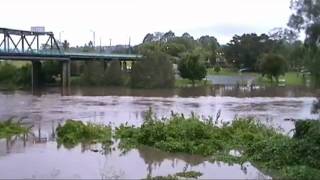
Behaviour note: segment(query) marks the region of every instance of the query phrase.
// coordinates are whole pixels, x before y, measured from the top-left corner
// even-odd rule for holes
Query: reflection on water
[[[57,88],[49,88],[34,92],[21,91],[0,93],[0,119],[4,120],[11,117],[24,118],[23,122],[33,127],[32,132],[28,134],[0,140],[0,178],[144,178],[148,176],[164,176],[187,170],[199,171],[203,173],[202,178],[215,178],[219,179],[242,178],[254,179],[266,177],[249,163],[230,165],[220,162],[211,163],[208,158],[190,155],[167,153],[148,147],[143,146],[125,153],[117,148],[117,142],[107,151],[99,145],[79,145],[72,149],[68,149],[62,146],[58,146],[55,140],[56,135],[55,130],[58,124],[63,122],[67,119],[74,119],[99,123],[111,124],[115,126],[125,122],[136,125],[140,125],[145,111],[152,107],[158,116],[169,116],[172,111],[188,115],[192,112],[201,115],[214,117],[221,111],[220,118],[224,121],[232,121],[234,117],[253,116],[274,126],[283,128],[285,132],[289,132],[293,127],[293,122],[287,119],[314,119],[319,118],[319,112],[312,113],[311,110],[318,95],[317,90],[300,87],[278,87],[215,86],[206,88],[190,88],[169,90],[135,90],[123,88],[72,88],[66,91],[62,91]]]
[[[138,179],[156,176],[164,176],[184,171],[198,171],[204,173],[200,178],[211,179],[228,179],[232,178],[261,179],[270,178],[260,172],[249,163],[240,164],[228,164],[221,162],[209,162],[209,158],[195,155],[191,155],[179,153],[168,153],[152,148],[144,146],[129,151],[125,153],[118,149],[116,142],[110,149],[110,151],[103,151],[101,145],[79,145],[71,149],[67,149],[62,146],[58,148],[55,139],[48,138],[44,135],[52,133],[44,132],[39,128],[33,130],[39,132],[34,135],[24,135],[0,140],[0,167],[1,171],[0,176],[1,179],[12,178],[81,178],[90,179],[94,178],[111,179],[117,178],[126,179]],[[37,139],[43,139],[40,143]],[[98,149],[100,151],[92,151]]]
[[[132,89],[120,87],[73,87],[65,89],[56,87],[57,88],[47,88],[35,90],[31,93],[36,96],[40,96],[53,93],[58,94],[64,95],[79,96],[121,96],[164,97],[188,97],[211,96],[220,96],[243,97],[309,97],[320,96],[320,91],[315,89],[304,86],[287,86],[283,87],[275,86],[261,86],[257,85],[253,86],[227,85],[213,85],[215,86],[201,87],[193,87],[174,89]]]

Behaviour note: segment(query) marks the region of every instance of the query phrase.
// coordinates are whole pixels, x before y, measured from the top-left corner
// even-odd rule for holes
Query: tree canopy
[[[278,83],[278,81],[280,75],[284,75],[287,70],[287,63],[285,59],[280,55],[274,54],[265,54],[260,61],[259,66],[262,76],[267,75],[270,80],[272,81],[273,77],[275,78]]]
[[[137,88],[166,88],[173,87],[175,78],[174,77],[173,69],[173,65],[170,61],[167,55],[159,50],[160,49],[156,49],[154,50],[147,50],[143,52],[144,56],[142,60],[137,62],[133,64],[132,68],[131,77],[131,86]]]
[[[195,80],[201,80],[206,77],[207,71],[205,65],[199,61],[199,55],[191,53],[189,53],[184,56],[184,58],[179,62],[178,67],[178,69],[181,77],[184,78],[191,80],[194,86]]]
[[[258,59],[263,53],[267,53],[269,52],[274,48],[275,42],[269,38],[269,36],[265,34],[258,35],[254,33],[250,34],[244,34],[241,36],[235,35],[231,41],[224,48],[224,52],[225,56],[229,63],[230,64],[232,64],[238,68],[249,68],[253,70],[256,69],[255,66]]]

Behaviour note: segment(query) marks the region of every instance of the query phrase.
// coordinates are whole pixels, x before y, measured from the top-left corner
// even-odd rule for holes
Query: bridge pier
[[[31,76],[32,82],[32,89],[36,89],[40,86],[41,82],[41,78],[40,80],[41,74],[41,62],[39,61],[32,61],[32,73],[31,71],[32,75],[31,73],[32,78]]]
[[[108,67],[108,62],[105,61],[103,62],[104,66],[104,69],[103,69],[105,73]]]
[[[70,87],[70,74],[71,76],[70,69],[71,69],[70,66],[71,62],[69,61],[63,61],[62,64],[62,87]]]
[[[127,62],[125,61],[123,61],[123,69],[126,73],[127,71]]]
[[[127,71],[127,65],[126,61],[120,61],[120,69],[124,71]]]

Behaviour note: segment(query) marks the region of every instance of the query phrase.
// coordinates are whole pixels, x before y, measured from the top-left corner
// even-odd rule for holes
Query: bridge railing
[[[5,49],[0,49],[0,53],[13,54],[28,54],[32,55],[35,54],[52,55],[64,55],[64,52],[60,50],[48,50],[44,49],[40,50],[30,50],[22,52],[20,51],[16,51],[15,49],[11,49],[3,50]]]

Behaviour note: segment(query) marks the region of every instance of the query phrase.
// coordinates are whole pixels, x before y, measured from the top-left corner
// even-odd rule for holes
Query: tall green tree
[[[179,72],[181,77],[187,79],[191,80],[194,87],[195,81],[196,80],[201,80],[206,77],[207,71],[205,65],[202,63],[200,61],[199,55],[191,53],[187,53],[184,58],[179,62],[178,67]]]
[[[262,58],[260,64],[259,62],[260,71],[262,75],[263,76],[267,75],[268,79],[269,78],[272,82],[274,77],[278,83],[279,77],[281,75],[285,75],[285,74],[287,70],[287,63],[285,59],[281,56],[276,54],[265,54]]]
[[[132,66],[131,79],[131,86],[137,88],[168,88],[173,87],[175,79],[173,69],[173,65],[166,54],[160,51],[161,50],[156,48],[153,50],[146,50],[142,51],[143,55],[142,60],[137,62]]]
[[[320,1],[318,0],[291,0],[291,5],[290,7],[292,11],[293,9],[293,13],[290,18],[288,24],[288,26],[298,31],[305,30],[311,26],[311,25],[320,23]]]
[[[320,44],[320,0],[292,0],[290,8],[293,10],[293,14],[292,14],[288,23],[288,26],[298,31],[305,30],[306,37],[305,41],[305,45],[307,49],[306,52],[307,54],[305,55],[308,67],[315,79],[320,79],[320,75],[317,70],[313,69],[316,67],[319,67],[320,61],[318,55]]]
[[[315,85],[320,85],[320,69],[319,71],[320,63],[320,49],[307,49],[305,55],[306,65],[309,70],[313,76],[314,82],[317,84]]]
[[[162,35],[160,39],[161,42],[168,42],[174,39],[175,37],[174,31],[173,33],[171,30],[167,32]]]
[[[241,36],[235,35],[231,41],[223,48],[225,56],[228,62],[238,68],[249,68],[253,70],[256,69],[256,64],[260,56],[264,53],[268,53],[270,52],[274,49],[275,45],[275,41],[269,38],[269,36],[265,34],[258,35],[254,33],[250,34],[244,34]]]
[[[212,36],[208,36],[208,35],[206,36],[201,36],[198,41],[200,45],[200,46],[207,52],[203,53],[207,55],[205,57],[209,64],[212,66],[216,64],[217,53],[218,47],[219,49],[219,44],[216,38]]]

